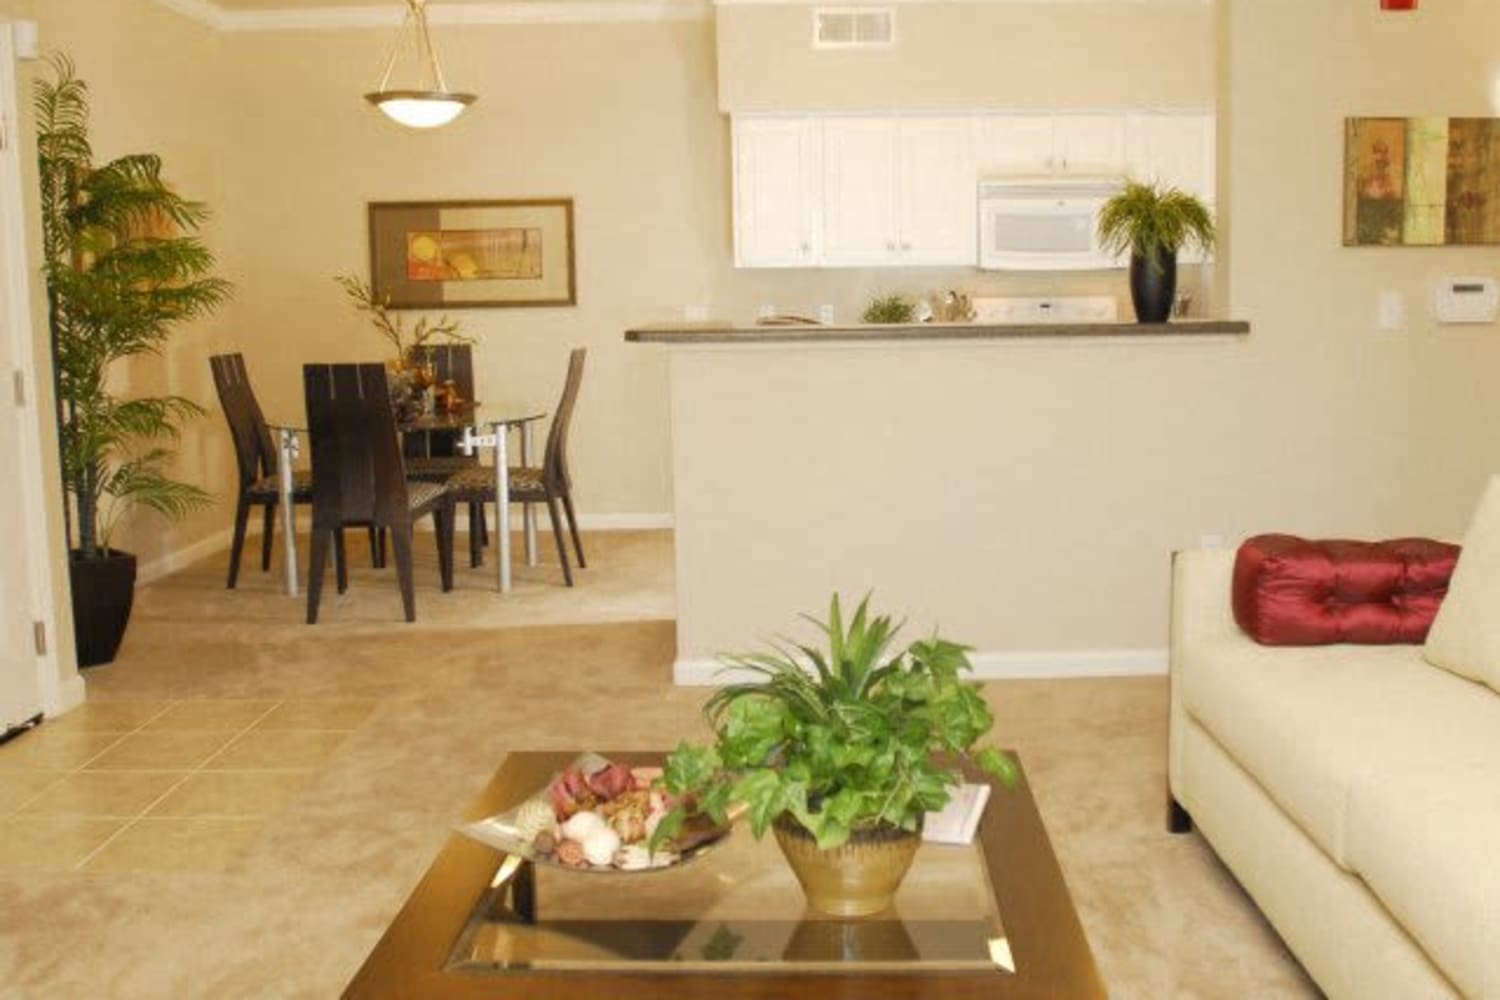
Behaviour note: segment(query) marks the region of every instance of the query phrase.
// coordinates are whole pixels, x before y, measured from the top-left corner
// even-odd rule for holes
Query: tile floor
[[[348,735],[371,716],[379,702],[366,699],[194,699],[91,701],[74,712],[0,746],[0,871],[221,871],[248,847],[261,825],[308,785]]]

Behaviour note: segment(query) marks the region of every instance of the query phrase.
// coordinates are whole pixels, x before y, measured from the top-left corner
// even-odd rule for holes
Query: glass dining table
[[[397,419],[397,429],[403,433],[442,431],[459,434],[457,445],[463,455],[472,455],[484,447],[493,450],[496,495],[497,587],[504,594],[512,589],[509,470],[510,460],[509,436],[512,431],[520,431],[520,465],[530,467],[534,458],[534,424],[548,415],[540,411],[522,411],[478,418],[479,403],[467,402],[456,408]],[[278,477],[283,534],[285,591],[290,597],[299,595],[299,582],[295,514],[293,499],[293,471],[301,450],[301,439],[306,429],[288,425],[270,425],[276,435],[279,450]],[[532,503],[522,504],[523,552],[527,566],[538,566],[536,522]]]

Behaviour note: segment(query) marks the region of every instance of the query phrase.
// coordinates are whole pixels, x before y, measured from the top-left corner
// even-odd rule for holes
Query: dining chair
[[[452,589],[453,501],[444,484],[410,481],[406,478],[383,364],[304,364],[306,408],[313,466],[318,472],[312,491],[313,520],[307,593],[307,622],[316,623],[330,539],[336,544],[344,525],[367,524],[376,532],[389,531],[406,621],[415,621],[415,599],[412,566],[413,522],[429,514],[434,517],[442,591]]]
[[[445,430],[403,432],[403,446],[408,478],[443,483],[454,474],[478,464],[478,455],[463,455],[458,447],[460,432]],[[471,402],[475,401],[475,389],[472,346],[466,343],[432,345],[422,348],[438,385],[451,380],[462,399]],[[488,545],[487,529],[480,506],[471,504],[468,511],[471,537],[477,532],[479,544]]]
[[[579,534],[571,491],[571,478],[567,458],[567,440],[584,370],[586,348],[576,348],[571,351],[562,395],[550,426],[541,468],[518,466],[509,468],[509,494],[512,501],[524,503],[546,502],[566,586],[574,585],[558,507],[561,503],[580,569],[587,568]],[[476,466],[456,473],[447,481],[449,491],[456,503],[496,503],[494,471],[490,467]],[[471,564],[477,565],[479,558],[479,542],[470,533]],[[497,524],[497,530],[508,530],[508,525]]]
[[[464,400],[473,402],[475,389],[471,345],[463,343],[433,345],[421,348],[434,375],[436,384],[452,381],[456,390]],[[458,448],[459,432],[444,430],[409,432],[403,434],[403,452],[408,459],[410,476],[417,466],[411,461],[432,458],[455,458],[467,463],[473,462],[471,457],[461,455]]]

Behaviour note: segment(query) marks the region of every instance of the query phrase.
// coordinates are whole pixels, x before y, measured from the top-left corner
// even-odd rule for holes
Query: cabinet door
[[[818,122],[812,118],[738,118],[734,123],[735,161],[735,250],[737,267],[811,266],[817,263],[819,176]]]
[[[1207,114],[1143,114],[1136,119],[1135,129],[1137,133],[1133,169],[1138,177],[1177,187],[1194,194],[1210,204],[1214,201],[1215,183],[1215,117]]]
[[[917,265],[949,264],[960,265],[977,263],[976,202],[977,181],[972,156],[972,120],[967,117],[913,117],[901,119],[899,135],[899,246],[901,263]]]
[[[978,124],[976,162],[979,176],[1014,174],[1045,174],[1053,171],[1054,117],[1049,114],[1017,114],[1013,115],[982,115]]]
[[[846,265],[890,263],[898,259],[897,192],[898,161],[896,151],[899,121],[892,117],[831,117],[823,119],[823,260],[825,264]]]
[[[1055,118],[1053,154],[1054,169],[1071,173],[1122,175],[1127,171],[1127,117],[1122,114],[1063,114]]]

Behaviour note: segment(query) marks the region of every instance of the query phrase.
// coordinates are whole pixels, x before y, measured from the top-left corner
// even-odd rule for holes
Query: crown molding
[[[932,5],[955,6],[1067,5],[1118,6],[1156,6],[1201,7],[1210,5],[1215,0],[856,0],[852,5],[877,7],[898,6],[927,6]],[[810,8],[828,6],[850,7],[848,0],[832,0],[831,4],[816,0],[712,0],[714,7],[751,6],[793,6]]]
[[[706,0],[527,0],[502,2],[459,4],[429,7],[428,16],[431,24],[456,26],[541,24],[700,21],[711,16],[712,5]],[[156,4],[214,29],[226,32],[257,32],[368,29],[396,29],[402,22],[405,9],[395,4],[293,9],[288,8],[242,11],[225,10],[210,0],[154,0]]]

